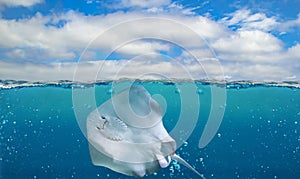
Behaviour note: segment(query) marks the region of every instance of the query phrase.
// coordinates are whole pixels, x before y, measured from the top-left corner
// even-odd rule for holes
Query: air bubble
[[[175,170],[180,171],[180,166],[178,162],[176,161],[177,162],[174,161],[173,163]]]
[[[113,90],[111,89],[110,88],[107,92],[107,94],[113,94]]]
[[[198,89],[197,93],[199,94],[203,94],[204,93],[202,89]]]
[[[177,88],[175,91],[175,93],[180,94],[181,90]]]
[[[188,142],[184,142],[184,146],[185,148],[188,144]]]

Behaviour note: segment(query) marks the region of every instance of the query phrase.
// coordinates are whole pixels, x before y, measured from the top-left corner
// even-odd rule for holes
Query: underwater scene
[[[137,81],[136,85],[143,86],[163,108],[164,112],[162,120],[164,126],[177,143],[176,154],[181,157],[206,178],[300,178],[300,91],[298,83],[279,84],[275,83],[252,83],[244,82],[223,84],[207,82],[175,82],[153,81]],[[89,150],[89,143],[82,125],[90,113],[118,92],[114,92],[113,82],[104,82],[89,84],[80,84],[64,82],[54,83],[31,83],[11,81],[1,81],[0,96],[0,178],[133,178],[103,167],[93,165]],[[174,159],[168,167],[157,170],[152,174],[147,174],[144,178],[179,178],[192,179],[201,177]],[[203,136],[208,120],[213,120],[212,108],[220,108],[223,112],[221,122],[211,140],[201,146],[200,140]],[[199,101],[199,106],[188,106],[199,112],[195,123],[191,131],[184,131],[184,125],[190,125],[193,115],[186,114],[180,123],[178,121],[185,106],[184,100],[194,100]],[[223,105],[212,104],[215,99],[220,97],[213,94],[213,89],[220,89],[225,92],[226,98]],[[80,95],[92,90],[95,100],[95,105],[86,102],[85,96],[73,96]],[[183,128],[179,133],[171,132],[179,123]],[[183,90],[192,86],[196,87],[185,95]],[[84,110],[82,119],[78,119],[78,110]],[[190,133],[182,139],[180,133]],[[132,83],[124,81],[119,84]],[[73,104],[78,101],[82,104]]]

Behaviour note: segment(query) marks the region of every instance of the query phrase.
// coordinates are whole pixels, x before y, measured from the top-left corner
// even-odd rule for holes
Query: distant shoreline
[[[68,80],[46,81],[37,81],[15,80],[0,80],[0,89],[7,89],[16,88],[41,86],[59,86],[69,88],[75,87],[75,88],[80,86],[84,88],[85,87],[90,87],[94,85],[108,85],[112,83],[132,82],[141,83],[148,83],[153,82],[162,83],[166,85],[174,85],[180,83],[187,83],[191,82],[198,83],[204,85],[216,85],[220,87],[225,87],[229,89],[232,88],[238,88],[236,89],[261,86],[272,87],[283,87],[296,88],[300,88],[300,81],[261,81],[239,80],[217,80],[201,79],[197,80],[185,79],[137,79],[124,78],[116,80],[107,80],[85,81],[74,81]]]

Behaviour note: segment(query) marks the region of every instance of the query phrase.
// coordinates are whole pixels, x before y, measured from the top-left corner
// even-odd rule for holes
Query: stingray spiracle
[[[97,126],[96,127],[102,135],[108,139],[115,141],[122,141],[124,138],[124,134],[127,130],[127,125],[120,119],[116,117],[105,116],[101,116],[102,120],[104,120],[104,121],[101,125]]]

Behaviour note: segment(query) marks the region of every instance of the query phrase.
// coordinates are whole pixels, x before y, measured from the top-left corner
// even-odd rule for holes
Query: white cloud
[[[70,59],[74,58],[74,51],[82,51],[86,44],[96,36],[99,32],[104,31],[96,25],[94,21],[86,17],[83,17],[73,12],[69,12],[59,17],[55,16],[43,16],[38,13],[33,17],[28,19],[10,20],[0,19],[0,47],[8,49],[13,48],[24,49],[24,54],[23,58],[30,57],[30,54],[36,54],[38,59],[42,57],[52,59],[50,58],[65,59]],[[50,23],[55,23],[60,20],[66,20],[71,22],[60,28],[53,26],[45,26]],[[40,55],[37,54],[38,51]]]
[[[25,57],[25,51],[21,49],[14,49],[11,51],[6,53],[6,54],[9,58],[18,59],[24,59]]]
[[[225,29],[216,23],[204,17],[192,17],[176,16],[165,14],[159,15],[146,15],[142,13],[135,12],[129,13],[123,13],[119,12],[107,15],[88,16],[72,11],[63,14],[44,16],[38,13],[34,17],[17,20],[12,20],[0,19],[0,47],[8,49],[11,48],[26,49],[27,53],[19,57],[26,58],[30,51],[37,51],[44,52],[44,57],[55,58],[70,59],[74,57],[74,52],[79,53],[88,45],[90,41],[94,39],[100,34],[114,25],[119,23],[126,22],[140,18],[149,18],[128,25],[118,29],[111,30],[99,39],[94,42],[92,48],[104,50],[112,50],[112,47],[123,42],[126,39],[131,39],[147,37],[159,37],[163,39],[175,40],[186,47],[205,45],[203,40],[195,39],[194,31],[206,39],[218,38],[225,33]],[[128,54],[134,54],[132,45],[123,48],[120,52],[125,53],[127,48]],[[160,45],[154,44],[151,46],[156,48],[155,51],[161,50],[165,50],[166,45]],[[149,42],[139,46],[135,46],[136,50],[149,47]],[[55,26],[62,21],[66,23],[62,26]],[[192,29],[188,33],[188,28],[185,25]],[[156,17],[159,19],[150,20]],[[166,24],[167,19],[171,20]]]
[[[299,73],[297,72],[292,71],[292,68],[286,66],[276,65],[249,64],[247,65],[240,63],[234,63],[236,64],[231,64],[227,66],[224,68],[225,74],[230,76],[235,80],[247,80],[268,81],[282,81],[287,79],[291,76],[296,76],[296,73],[299,77]]]
[[[296,45],[289,48],[288,51],[288,55],[292,58],[300,60],[300,44],[296,44]]]
[[[119,49],[117,49],[117,53],[135,55],[141,55],[151,53],[159,53],[159,51],[167,51],[170,49],[169,45],[155,42],[148,42],[139,41],[131,43],[130,43],[123,46]]]
[[[167,77],[172,78],[189,78],[188,74],[184,72],[180,65],[173,62],[155,61],[151,60],[151,56],[147,56],[146,59],[144,55],[142,58],[131,60],[99,61],[90,62],[74,63],[55,63],[44,65],[33,63],[26,63],[22,64],[18,63],[12,63],[0,61],[0,75],[5,79],[30,80],[28,81],[53,81],[63,79],[69,80],[73,80],[73,75],[75,71],[77,65],[78,65],[76,81],[92,81],[96,79],[101,80],[108,80],[124,78],[137,78],[141,76],[147,76],[147,74],[160,74]],[[98,77],[97,74],[98,70],[99,72]]]
[[[177,58],[179,59],[185,62],[185,63],[189,63],[191,60],[192,59],[196,58],[200,61],[201,61],[205,60],[209,58],[216,58],[216,54],[209,48],[199,48],[195,49],[191,49],[187,51],[183,51],[180,57]],[[192,56],[194,55],[195,57]]]
[[[128,8],[132,10],[138,10],[141,12],[156,14],[159,13],[169,13],[175,15],[181,14],[184,15],[195,15],[195,14],[194,10],[198,9],[202,7],[207,4],[207,0],[198,6],[194,7],[185,7],[177,2],[176,2],[169,0],[120,0],[120,3],[112,5],[113,8],[118,9],[124,9],[128,10]]]
[[[213,77],[220,76],[219,66],[206,59],[215,57],[212,49],[216,52],[224,69],[225,75],[230,76],[234,79],[277,80],[287,79],[296,76],[292,79],[299,79],[299,71],[300,45],[298,44],[288,49],[284,48],[283,42],[269,32],[278,24],[275,17],[268,17],[262,13],[252,13],[248,10],[241,10],[234,13],[229,17],[221,20],[222,24],[206,17],[189,13],[182,13],[186,9],[168,1],[140,1],[123,1],[125,3],[148,9],[149,13],[137,11],[127,12],[117,12],[105,15],[91,16],[72,11],[44,16],[39,13],[30,18],[15,20],[0,19],[0,48],[5,52],[1,55],[11,59],[18,59],[35,61],[54,60],[75,60],[93,39],[90,47],[82,58],[82,78],[90,80],[89,74],[95,72],[103,61],[96,57],[98,52],[104,53],[114,50],[122,56],[126,57],[157,53],[161,51],[169,51],[173,42],[186,50],[178,59],[182,64],[196,79],[205,77],[205,73],[199,64],[192,62],[191,53],[200,59],[206,65],[206,69]],[[27,63],[21,64],[10,62],[0,61],[0,77],[6,79],[47,80],[72,79],[76,64],[71,63],[53,63],[46,65]],[[103,78],[111,79],[121,67],[128,66],[121,70],[126,77],[135,77],[146,72],[163,73],[169,77],[189,78],[179,64],[166,61],[156,61],[146,59],[133,62],[123,60],[105,62],[105,72]],[[226,27],[238,24],[239,29],[233,31]],[[160,6],[173,7],[174,11],[168,12]],[[297,24],[297,20],[290,22],[291,26]],[[95,62],[87,62],[92,59],[101,61]],[[171,43],[163,43],[168,39]],[[148,41],[152,38],[159,40]],[[153,4],[157,3],[157,10]],[[181,13],[176,13],[179,8]],[[106,35],[101,36],[102,32]]]
[[[188,15],[196,14],[192,11],[197,8],[186,8],[182,5],[175,2],[172,3],[167,7],[175,11],[180,12],[183,14]]]
[[[286,31],[292,31],[290,30],[296,27],[300,28],[300,14],[299,12],[297,19],[291,20],[285,21],[287,22],[282,22],[279,27],[279,30],[281,30],[285,32]]]
[[[151,7],[153,8],[149,8],[145,11],[147,11],[147,13],[161,13],[165,10],[163,8]]]
[[[62,51],[59,49],[47,49],[49,50],[41,49],[29,48],[21,49],[17,49],[19,48],[15,49],[14,49],[5,53],[5,55],[11,59],[23,59],[35,61],[37,58],[37,56],[40,61],[50,60],[48,59],[54,60],[58,60],[60,61],[62,59],[69,60],[73,60],[75,59],[77,54],[75,52],[71,51]]]
[[[276,17],[268,17],[263,13],[255,13],[253,14],[250,10],[246,9],[240,9],[228,15],[227,17],[223,18],[220,22],[225,24],[229,26],[236,25],[234,26],[239,26],[239,29],[248,30],[255,30],[268,31],[272,30],[279,25],[279,24]]]
[[[34,5],[37,4],[44,2],[44,0],[0,0],[0,7],[3,6],[11,7],[16,6],[20,6],[29,7]]]
[[[282,46],[282,42],[278,39],[270,34],[265,32],[256,30],[256,31],[241,30],[234,33],[229,36],[216,40],[212,45],[222,59],[233,61],[256,62],[254,63],[276,62],[282,59],[278,57],[278,53],[282,53],[283,49]]]
[[[121,6],[126,7],[136,7],[149,8],[156,7],[165,6],[169,4],[170,4],[171,1],[169,0],[121,0]]]
[[[225,75],[230,76],[232,80],[239,80],[278,81],[289,79],[292,76],[300,76],[299,72],[291,71],[290,67],[274,65],[262,65],[254,64],[246,65],[238,63],[234,64],[222,64],[220,67],[218,62],[213,60],[202,61],[201,63],[188,63],[176,61],[163,61],[153,60],[151,56],[144,56],[131,60],[121,60],[99,61],[75,63],[56,63],[48,64],[26,63],[16,63],[0,61],[0,76],[4,79],[9,79],[35,81],[46,81],[71,80],[89,82],[96,80],[115,80],[124,78],[139,79],[153,79],[156,75],[155,79],[160,79],[163,77],[171,79],[205,79],[209,76],[209,79],[224,79]],[[78,69],[75,77],[74,73],[77,65]],[[224,69],[224,75],[222,72]]]

